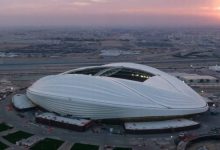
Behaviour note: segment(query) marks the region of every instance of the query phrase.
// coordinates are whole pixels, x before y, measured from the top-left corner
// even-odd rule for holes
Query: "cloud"
[[[220,11],[220,6],[218,7],[216,7],[215,10]]]
[[[105,3],[109,0],[69,0],[65,2],[71,2],[69,3],[73,2],[86,3]]]
[[[107,2],[107,0],[89,0],[92,2],[99,2],[104,3],[102,2]]]
[[[86,6],[91,4],[89,2],[77,1],[75,2],[73,2],[72,5],[81,6]]]
[[[149,22],[156,24],[161,24],[164,22],[173,21],[178,20],[177,23],[182,20],[177,18],[186,18],[181,24],[185,22],[193,22],[201,20],[205,23],[202,17],[206,18],[206,20],[214,18],[216,21],[220,22],[220,21],[213,17],[220,16],[220,12],[218,6],[220,5],[219,0],[0,0],[0,25],[4,23],[7,24],[16,24],[18,22],[25,24],[29,23],[30,24],[80,24],[114,24],[149,24]],[[194,19],[198,16],[198,20]]]
[[[106,0],[75,0],[73,1],[68,1],[69,3],[77,6],[86,6],[96,3],[104,3],[108,1]]]

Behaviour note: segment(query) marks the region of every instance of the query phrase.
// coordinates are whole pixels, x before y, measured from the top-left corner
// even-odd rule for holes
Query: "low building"
[[[92,120],[82,119],[76,119],[70,118],[59,116],[53,113],[44,113],[40,114],[36,114],[35,116],[35,119],[37,123],[40,123],[52,126],[68,129],[78,131],[84,131],[90,127],[91,125],[92,127],[93,122]]]
[[[17,141],[16,144],[16,145],[21,146],[23,146],[29,148],[38,142],[44,139],[44,137],[36,136],[31,136],[30,138],[26,139],[22,139],[21,141]]]
[[[190,74],[186,73],[170,73],[174,76],[188,84],[192,84],[203,83],[219,83],[219,79],[218,79],[215,77],[207,75]]]
[[[8,86],[2,85],[2,82],[0,82],[0,100],[3,100],[4,99],[9,95],[15,91],[15,88],[11,86]]]
[[[196,128],[200,126],[200,124],[194,121],[185,119],[175,119],[171,120],[158,121],[142,122],[130,122],[124,123],[124,128],[127,133],[132,133],[136,134],[141,133],[148,133],[165,132],[172,132],[184,130],[192,129]]]
[[[209,66],[209,69],[214,71],[219,72],[220,70],[220,66],[216,65],[214,66]]]
[[[12,99],[13,106],[18,110],[28,110],[36,107],[36,105],[31,102],[27,97],[26,95],[22,94],[17,94],[13,96]]]

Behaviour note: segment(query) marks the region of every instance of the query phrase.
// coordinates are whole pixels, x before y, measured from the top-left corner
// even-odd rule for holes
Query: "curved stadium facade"
[[[86,67],[72,70],[56,75],[52,75],[44,77],[35,82],[27,91],[27,96],[32,102],[49,111],[57,113],[61,115],[69,115],[82,118],[99,119],[139,118],[156,117],[164,117],[181,116],[201,113],[207,111],[208,107],[204,99],[182,81],[166,73],[151,67],[143,65],[131,63],[114,63],[100,66]]]

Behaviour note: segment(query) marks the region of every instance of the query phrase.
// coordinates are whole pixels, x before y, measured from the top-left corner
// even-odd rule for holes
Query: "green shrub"
[[[3,138],[10,142],[14,144],[18,141],[23,140],[21,139],[26,139],[32,136],[33,134],[28,133],[23,131],[17,131],[17,132],[9,134],[5,136],[3,136]]]
[[[100,146],[87,144],[75,143],[71,149],[72,150],[99,150],[99,147]]]
[[[9,147],[5,144],[1,142],[0,143],[0,150],[4,150],[5,149]]]
[[[11,129],[13,128],[9,126],[4,123],[0,123],[0,132]]]
[[[54,139],[47,138],[45,139],[41,141],[40,141],[34,145],[34,146],[29,149],[33,150],[56,150],[65,142],[63,141],[62,141]]]

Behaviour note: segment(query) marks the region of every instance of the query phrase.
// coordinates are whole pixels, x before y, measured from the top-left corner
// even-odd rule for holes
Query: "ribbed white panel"
[[[208,109],[206,102],[194,91],[184,83],[168,74],[154,68],[142,65],[130,63],[116,63],[107,65],[108,66],[120,66],[138,69],[154,74],[154,76],[144,82],[139,82],[128,80],[115,78],[95,76],[72,74],[62,74],[44,77],[33,84],[27,91],[27,96],[36,104],[50,111],[65,115],[67,114],[79,117],[97,119],[120,118],[146,117],[159,116],[171,116],[186,115],[204,112]]]
[[[200,113],[204,111],[208,108],[188,109],[172,109],[162,108],[164,109],[156,108],[146,108],[115,106],[116,107],[110,106],[106,106],[105,104],[101,103],[99,105],[90,103],[82,103],[81,100],[70,100],[63,98],[58,97],[56,98],[48,96],[44,96],[33,93],[29,91],[28,90],[27,95],[33,102],[49,111],[58,113],[63,115],[67,115],[67,114],[75,116],[84,118],[99,119],[126,118],[143,117],[151,117],[155,116],[160,117],[176,116],[180,115],[184,115]]]

